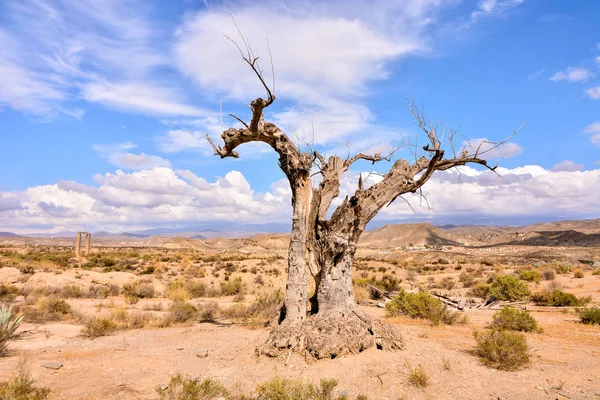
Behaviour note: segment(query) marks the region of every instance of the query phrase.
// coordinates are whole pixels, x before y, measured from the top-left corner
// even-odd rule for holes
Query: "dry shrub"
[[[240,277],[233,278],[235,279],[225,280],[220,282],[221,294],[224,296],[231,296],[236,295],[241,293],[245,293],[246,286],[245,285]]]
[[[314,385],[304,381],[276,377],[260,384],[255,390],[260,400],[326,400],[332,400],[335,398],[333,392],[338,383],[336,379],[321,379],[319,385]]]
[[[584,324],[600,325],[600,307],[592,307],[590,308],[586,308],[578,310],[578,313],[580,318],[580,322]]]
[[[198,309],[192,305],[186,302],[176,302],[172,305],[169,316],[174,323],[184,323],[194,319],[198,313]]]
[[[222,398],[227,399],[231,399],[231,393],[219,381],[209,378],[203,380],[196,378],[186,377],[180,374],[175,374],[171,379],[166,390],[162,390],[159,386],[155,388],[160,400],[201,400],[206,399],[206,400]]]
[[[116,323],[109,319],[105,318],[97,318],[95,317],[88,321],[85,325],[81,332],[82,335],[91,338],[95,338],[109,335],[115,332],[118,328]]]
[[[23,307],[23,312],[25,315],[25,321],[36,323],[41,323],[49,321],[56,321],[60,320],[67,315],[72,313],[73,311],[70,305],[65,300],[53,298],[42,297],[37,300],[37,306],[27,306]]]
[[[22,363],[19,367],[18,372],[5,381],[0,381],[0,399],[11,400],[43,400],[47,399],[51,391],[47,388],[37,386],[34,380]]]
[[[407,366],[409,370],[409,383],[419,388],[423,388],[428,386],[428,377],[423,367],[420,365],[413,369],[411,365],[407,359]]]
[[[472,296],[481,298],[486,299],[488,296],[490,290],[490,286],[491,285],[480,282],[481,283],[478,283],[473,287],[469,293]]]
[[[574,271],[574,278],[578,278],[579,279],[584,278],[584,273],[583,269],[579,268]]]
[[[464,288],[467,288],[471,287],[476,284],[476,280],[474,274],[463,270],[459,276],[459,280],[463,285]]]
[[[543,279],[546,280],[554,280],[555,278],[555,271],[552,269],[545,269],[543,272]]]
[[[572,269],[572,267],[570,264],[560,261],[554,261],[548,266],[553,269],[559,274],[565,274],[569,273]]]
[[[150,280],[142,279],[127,283],[122,287],[121,293],[125,296],[128,302],[133,304],[143,298],[151,298],[155,297],[155,290]]]
[[[425,292],[412,293],[408,293],[401,289],[399,294],[386,304],[386,312],[388,316],[395,316],[401,314],[407,315],[413,318],[417,318],[426,319],[430,321],[435,325],[442,323],[451,325],[458,322],[462,322],[458,313],[449,311],[444,303]]]
[[[506,307],[492,315],[494,317],[489,327],[493,329],[508,330],[528,332],[537,332],[541,333],[542,329],[538,325],[537,321],[531,316],[529,312],[511,307]]]
[[[520,369],[529,363],[530,357],[529,348],[525,336],[521,333],[497,329],[482,331],[476,331],[474,334],[477,344],[475,352],[483,361],[486,366],[501,370],[512,371]]]
[[[19,293],[19,289],[16,287],[12,285],[6,285],[2,284],[1,286],[0,284],[0,301],[10,301],[14,299],[17,295]]]
[[[197,307],[198,313],[198,317],[200,322],[210,322],[215,321],[220,311],[218,303],[213,301],[208,303],[200,304]]]

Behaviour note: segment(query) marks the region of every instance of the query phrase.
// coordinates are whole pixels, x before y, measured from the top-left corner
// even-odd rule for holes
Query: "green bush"
[[[494,329],[508,330],[528,332],[542,332],[542,329],[538,327],[537,321],[531,316],[529,312],[523,310],[519,310],[512,307],[506,307],[494,314],[490,327]]]
[[[388,316],[395,316],[401,314],[407,315],[413,318],[420,318],[430,320],[435,326],[441,323],[448,324],[452,324],[457,322],[459,318],[458,314],[449,311],[444,303],[425,292],[411,293],[407,293],[402,289],[399,294],[386,304],[386,311]]]
[[[483,360],[484,364],[495,369],[511,371],[517,370],[528,364],[530,359],[529,348],[525,336],[521,333],[497,329],[490,329],[492,330],[478,331],[474,333],[477,343],[475,353]]]
[[[521,270],[519,274],[519,278],[524,281],[533,282],[540,282],[542,277],[539,271],[535,270]]]
[[[580,318],[580,322],[585,324],[600,325],[600,307],[592,307],[590,308],[586,308],[578,310],[578,313]]]
[[[584,306],[591,301],[591,297],[583,297],[579,298],[572,294],[564,292],[558,289],[551,291],[553,292],[548,291],[537,293],[532,296],[532,301],[541,306],[572,307]]]
[[[491,282],[488,296],[491,300],[500,301],[515,301],[524,300],[531,296],[531,292],[526,284],[515,277],[511,276],[498,276]]]

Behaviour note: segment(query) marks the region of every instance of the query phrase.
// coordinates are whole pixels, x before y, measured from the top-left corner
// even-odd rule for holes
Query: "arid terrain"
[[[0,293],[2,301],[25,315],[16,340],[9,342],[7,355],[0,359],[0,380],[6,380],[24,365],[38,385],[51,389],[50,399],[155,399],[175,374],[216,379],[233,392],[251,396],[258,385],[275,377],[318,383],[323,378],[338,380],[334,395],[355,398],[361,394],[371,399],[600,399],[600,325],[582,324],[576,309],[600,305],[600,219],[535,225],[527,227],[436,227],[426,224],[389,225],[364,234],[354,263],[354,293],[364,313],[397,326],[406,342],[404,350],[391,352],[369,349],[359,354],[317,361],[297,352],[278,359],[255,355],[255,348],[265,342],[280,305],[286,277],[287,234],[262,234],[240,239],[165,237],[92,237],[92,253],[75,258],[73,238],[33,238],[17,236],[0,237]],[[531,290],[531,299],[510,304],[530,312],[544,332],[525,333],[532,360],[524,367],[510,372],[488,367],[475,353],[474,331],[483,331],[504,303],[498,302],[482,307],[486,296],[478,292],[501,276],[514,276]],[[459,323],[435,325],[425,319],[389,315],[383,306],[389,296],[402,290],[410,292],[424,291],[448,300],[465,301],[464,310],[448,309],[467,317]],[[544,304],[541,294],[558,290],[574,295],[582,304]],[[420,366],[428,381],[422,386],[411,380],[411,371]]]

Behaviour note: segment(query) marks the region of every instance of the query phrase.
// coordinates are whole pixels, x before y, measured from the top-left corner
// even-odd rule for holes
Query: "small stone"
[[[176,350],[182,350],[185,348],[181,347],[177,347]]]
[[[208,357],[208,350],[203,350],[201,351],[200,351],[195,355],[200,358],[204,358]]]
[[[50,369],[56,370],[60,369],[63,365],[62,363],[53,361],[54,362],[48,362],[41,364],[42,367]]]
[[[161,391],[164,391],[168,389],[169,385],[167,384],[161,384],[158,386]]]

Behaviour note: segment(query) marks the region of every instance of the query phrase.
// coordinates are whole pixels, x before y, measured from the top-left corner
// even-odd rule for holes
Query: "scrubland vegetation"
[[[286,263],[282,255],[231,252],[219,254],[208,254],[193,250],[167,249],[98,249],[90,256],[77,260],[69,249],[17,247],[0,250],[0,265],[14,276],[0,285],[0,302],[12,306],[10,312],[5,307],[0,342],[0,354],[10,358],[12,344],[19,334],[19,325],[25,323],[42,327],[47,323],[72,324],[80,327],[80,340],[93,344],[104,337],[117,337],[128,330],[192,327],[205,323],[259,329],[276,322],[283,301]],[[353,273],[354,291],[359,305],[384,307],[379,315],[398,325],[409,319],[424,329],[467,329],[475,331],[471,343],[471,357],[479,357],[483,366],[499,370],[516,371],[535,365],[528,342],[546,334],[538,322],[536,313],[509,306],[491,311],[480,311],[488,316],[482,324],[480,316],[473,323],[467,316],[471,312],[461,312],[449,306],[431,294],[468,298],[475,304],[515,303],[547,307],[563,307],[569,311],[561,317],[593,329],[600,324],[600,310],[585,282],[598,279],[598,272],[584,264],[554,260],[532,263],[487,257],[455,256],[429,250],[418,257],[407,258],[402,252],[383,253],[371,252],[358,254]],[[338,387],[336,380],[305,380],[274,377],[242,390],[235,384],[223,384],[217,379],[174,374],[170,382],[157,386],[155,394],[159,399],[223,398],[228,399],[367,399],[365,395],[348,395]],[[22,373],[0,383],[0,398],[46,399],[50,391],[32,380],[30,375]],[[434,384],[437,372],[417,361],[414,365],[401,362],[405,385],[424,392]],[[453,371],[453,361],[445,356],[438,367],[444,371]],[[430,340],[425,330],[416,340]],[[28,397],[15,397],[17,393],[26,393]]]

